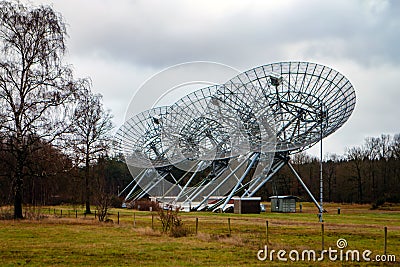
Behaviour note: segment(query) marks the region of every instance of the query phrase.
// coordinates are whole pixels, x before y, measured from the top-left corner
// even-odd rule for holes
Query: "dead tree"
[[[62,58],[66,48],[65,44],[66,30],[63,18],[50,7],[46,6],[33,7],[24,5],[19,2],[0,1],[0,117],[2,121],[0,125],[0,131],[11,141],[6,143],[5,149],[14,157],[16,166],[14,172],[10,177],[13,177],[14,218],[22,218],[22,198],[24,178],[27,174],[26,164],[34,145],[41,142],[56,144],[64,133],[71,130],[68,106],[73,102],[76,89],[76,85],[73,79],[71,69],[62,63]]]
[[[84,194],[86,210],[84,211],[91,214],[90,205],[91,188],[90,181],[90,172],[92,163],[102,154],[106,153],[110,144],[110,132],[112,129],[111,115],[109,111],[104,110],[102,102],[102,96],[99,94],[93,94],[90,89],[90,84],[87,84],[85,88],[79,92],[79,100],[74,113],[74,131],[73,146],[77,157],[78,157],[84,168]]]

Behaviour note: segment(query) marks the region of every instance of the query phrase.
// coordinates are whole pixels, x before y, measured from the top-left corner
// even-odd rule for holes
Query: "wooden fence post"
[[[385,225],[384,230],[384,255],[388,254],[387,253],[387,228]]]
[[[324,250],[324,223],[321,223],[321,240],[322,250],[320,251]]]

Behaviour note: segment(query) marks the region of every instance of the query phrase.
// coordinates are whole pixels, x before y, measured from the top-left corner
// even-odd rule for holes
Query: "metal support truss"
[[[218,189],[228,180],[234,175],[236,175],[236,172],[249,160],[243,160],[228,176],[224,178],[222,182],[215,186],[215,187],[195,208],[194,206],[194,210],[196,210],[200,208]],[[253,155],[250,155],[246,158],[249,159]],[[207,186],[208,186],[211,184],[209,183]]]
[[[287,164],[291,170],[295,175],[296,177],[299,181],[310,197],[320,212],[322,209],[322,208],[311,192],[305,184],[298,173],[297,173],[293,167],[290,162],[287,162]]]
[[[213,170],[212,175],[214,177],[210,178],[207,177],[201,181],[197,186],[193,187],[184,194],[189,196],[187,198],[187,201],[184,202],[184,204],[188,202],[190,203],[195,199],[202,193],[211,185],[219,178],[226,169],[226,167],[223,167],[216,170]],[[208,182],[208,183],[206,186],[205,184]]]
[[[241,186],[243,187],[243,185],[242,183],[250,171],[255,165],[258,160],[260,156],[260,153],[254,153],[252,156],[253,158],[250,163],[247,167],[245,171],[241,177],[237,182],[234,188],[233,188],[224,202],[221,208],[224,210],[226,205],[227,205],[233,196],[237,189]]]
[[[286,161],[286,159],[279,157],[274,162],[268,173],[268,174],[264,179],[261,175],[252,181],[249,187],[242,196],[243,197],[251,197],[266,183],[285,165]]]
[[[273,175],[277,173],[285,163],[285,159],[282,157],[277,157],[274,162],[271,168],[269,169],[267,177],[263,177],[263,173],[256,178],[242,185],[231,192],[231,197],[243,191],[245,191],[245,193],[241,196],[244,197],[251,197],[255,193],[267,182],[273,177]],[[218,209],[224,202],[228,203],[230,199],[227,200],[228,197],[225,197],[213,205],[209,207],[208,206],[208,210],[212,210],[214,211]],[[252,167],[254,166],[249,166],[249,170]],[[224,210],[225,206],[224,207],[223,205],[222,210]]]
[[[278,153],[275,158],[274,162],[267,175],[264,177],[261,175],[248,183],[242,184],[244,177],[248,172],[253,165],[256,157],[253,158],[252,163],[248,167],[243,175],[229,195],[225,197],[210,207],[208,207],[208,210],[216,210],[221,208],[223,210],[225,209],[226,205],[235,194],[239,193],[244,190],[244,192],[240,197],[251,197],[271,179],[283,166],[287,165],[298,180],[309,196],[318,209],[321,210],[322,208],[300,176],[295,170],[289,160],[290,160],[289,156],[282,153]],[[244,188],[248,187],[248,189]]]
[[[130,182],[128,186],[123,190],[122,191],[119,195],[119,196],[126,190],[135,182],[137,182],[136,183],[130,191],[126,196],[124,200],[125,202],[129,200],[130,200],[131,196],[135,190],[139,185],[140,181],[142,180],[146,173],[146,170],[144,170],[138,175],[139,179],[137,181],[134,179]]]
[[[299,175],[293,167],[288,156],[283,155],[283,156],[278,157],[276,162],[270,170],[270,172],[266,178],[253,190],[248,190],[243,196],[251,197],[252,196],[267,182],[285,165],[289,165],[288,166],[292,172],[306,191],[318,209],[318,210],[322,210],[320,205]]]
[[[165,177],[168,176],[168,173],[166,173],[161,176],[157,176],[149,183],[147,185],[144,189],[143,187],[143,192],[135,197],[133,200],[137,200],[144,197],[147,193],[159,184],[159,183],[164,181]]]
[[[200,162],[197,166],[196,171],[192,173],[191,177],[189,179],[185,184],[183,188],[182,187],[179,193],[176,197],[175,201],[178,201],[182,196],[191,182],[193,180],[197,173],[202,167],[204,162]],[[189,169],[189,171],[184,174],[168,191],[164,194],[162,198],[163,198],[169,194],[176,185],[180,186],[178,185],[195,166],[193,166],[193,167]]]

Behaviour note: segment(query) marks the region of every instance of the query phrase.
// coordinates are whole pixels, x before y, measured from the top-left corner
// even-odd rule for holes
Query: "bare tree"
[[[327,186],[327,190],[328,200],[330,203],[332,201],[333,197],[332,197],[335,186],[336,188],[337,169],[339,158],[339,156],[335,154],[330,154],[330,153],[326,155],[326,161],[324,164],[324,169],[323,167],[324,173],[325,171],[324,176],[327,181],[326,186]]]
[[[360,203],[362,203],[364,196],[363,185],[364,187],[364,180],[365,180],[362,173],[363,168],[364,170],[363,161],[368,158],[365,152],[362,148],[363,147],[353,147],[351,148],[346,149],[346,152],[347,160],[352,163],[355,168],[356,172],[356,176],[354,177],[356,181],[357,185],[357,189],[358,201]]]
[[[93,201],[96,206],[96,209],[98,214],[98,218],[100,222],[105,221],[109,221],[108,217],[111,207],[113,203],[113,196],[110,192],[106,179],[106,172],[105,167],[107,159],[104,157],[100,157],[97,162],[96,166],[94,166],[92,175],[96,180],[92,187],[94,196]]]
[[[393,157],[397,159],[400,159],[400,134],[395,134],[391,145],[391,149]]]
[[[65,44],[66,30],[63,18],[49,6],[41,6],[37,7],[25,6],[18,2],[0,1],[0,102],[2,123],[0,131],[6,134],[10,141],[6,149],[13,155],[16,164],[13,183],[14,191],[14,218],[22,218],[22,203],[23,181],[27,173],[26,163],[34,143],[43,142],[55,144],[64,133],[70,130],[68,115],[69,111],[67,107],[74,99],[75,85],[70,68],[62,64],[62,57],[66,49]]]
[[[80,161],[84,166],[84,190],[86,213],[91,213],[90,206],[90,197],[91,193],[90,184],[90,174],[91,164],[102,154],[106,153],[110,144],[110,132],[113,128],[111,120],[112,117],[109,111],[105,111],[102,104],[102,96],[99,94],[93,94],[90,89],[90,84],[86,84],[85,88],[80,93],[79,101],[74,113],[74,149]]]

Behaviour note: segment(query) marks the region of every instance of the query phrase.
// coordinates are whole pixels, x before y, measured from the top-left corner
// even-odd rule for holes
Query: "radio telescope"
[[[270,172],[257,187],[246,192],[245,196],[251,196],[275,174],[282,167],[287,164],[303,186],[319,209],[322,209],[289,161],[289,155],[312,146],[323,138],[334,132],[347,121],[355,107],[356,98],[354,89],[348,79],[340,73],[326,66],[305,62],[281,62],[262,66],[246,71],[231,79],[227,84],[236,84],[241,83],[247,86],[257,85],[262,89],[265,100],[276,115],[276,136],[277,140],[275,160]]]
[[[139,199],[147,195],[155,196],[157,200],[171,204],[177,203],[190,205],[194,204],[198,207],[203,206],[210,197],[215,195],[222,196],[226,194],[239,183],[243,182],[248,175],[256,160],[254,154],[244,155],[238,155],[234,157],[218,157],[212,160],[195,159],[194,154],[188,155],[192,158],[179,158],[171,154],[172,146],[165,146],[161,141],[161,130],[167,121],[169,107],[160,107],[145,111],[131,118],[120,127],[115,138],[119,152],[124,154],[126,162],[131,173],[135,173],[134,179],[121,193],[129,191],[125,197],[125,201]],[[199,129],[211,131],[216,135],[215,123],[204,124],[196,121],[193,126],[194,132]],[[257,157],[264,162],[259,166],[265,166],[268,158],[270,167],[273,157]],[[175,164],[171,164],[168,154],[172,157]],[[186,129],[183,134],[188,134]],[[252,159],[251,166],[249,159]]]
[[[259,86],[262,90],[265,98],[269,106],[275,113],[277,122],[281,126],[277,126],[277,144],[276,151],[289,151],[302,150],[313,145],[321,139],[320,134],[320,128],[323,127],[322,137],[325,137],[332,133],[345,123],[353,111],[355,104],[355,92],[350,82],[340,73],[326,66],[305,62],[282,62],[262,66],[246,71],[231,79],[225,84],[242,84],[246,86]]]
[[[180,99],[169,107],[160,107],[143,112],[126,121],[116,135],[119,150],[124,154],[126,162],[129,166],[141,169],[127,188],[134,185],[125,200],[137,199],[146,195],[156,196],[158,200],[171,203],[188,203],[192,209],[200,209],[206,207],[209,198],[217,195],[222,197],[208,209],[224,208],[233,195],[251,197],[286,164],[296,176],[320,211],[320,206],[289,161],[291,154],[307,149],[334,132],[346,122],[354,109],[356,99],[354,89],[349,81],[340,73],[326,66],[305,62],[283,62],[260,66],[242,73],[223,84],[202,88]],[[132,194],[140,186],[139,193]]]
[[[229,178],[233,180],[235,184],[229,194],[214,205],[211,209],[217,208],[221,204],[223,209],[234,194],[244,191],[244,189],[255,185],[256,180],[247,178],[252,169],[252,176],[257,177],[268,172],[273,160],[275,148],[275,133],[272,129],[273,115],[265,103],[257,101],[259,89],[254,89],[249,86],[246,88],[238,86],[228,88],[220,85],[216,85],[200,89],[183,97],[170,106],[163,125],[162,141],[164,145],[171,148],[172,162],[180,161],[184,158],[202,160],[223,160],[246,162],[246,168],[243,174],[231,168]],[[192,208],[200,208],[204,201]]]

